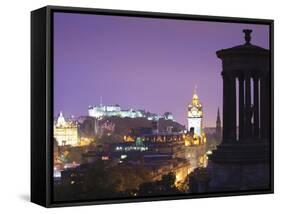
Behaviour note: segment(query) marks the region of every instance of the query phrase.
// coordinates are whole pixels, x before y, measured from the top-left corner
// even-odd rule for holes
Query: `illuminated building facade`
[[[126,118],[126,117],[131,118],[146,118],[149,120],[157,120],[161,119],[170,120],[174,121],[174,118],[171,112],[166,112],[162,115],[160,115],[153,113],[147,112],[143,110],[136,110],[132,108],[127,110],[123,109],[118,105],[104,105],[100,104],[99,106],[89,106],[88,110],[88,114],[90,117],[99,118],[117,116],[117,117]]]
[[[78,136],[78,126],[76,122],[69,120],[70,121],[66,121],[61,111],[57,119],[57,120],[54,121],[54,137],[56,140],[58,144],[58,146],[63,146],[68,145],[73,146],[77,146],[79,141]]]
[[[187,125],[188,131],[192,131],[193,129],[194,134],[199,135],[197,136],[202,136],[202,130],[203,126],[202,125],[202,121],[203,115],[202,106],[200,102],[197,94],[195,90],[194,92],[191,103],[188,105],[187,120]]]
[[[89,116],[96,118],[109,117],[113,116],[117,116],[123,118],[127,117],[131,118],[135,118],[144,117],[144,116],[141,110],[133,110],[135,109],[124,110],[118,105],[102,105],[102,104],[99,106],[89,106],[88,111]]]

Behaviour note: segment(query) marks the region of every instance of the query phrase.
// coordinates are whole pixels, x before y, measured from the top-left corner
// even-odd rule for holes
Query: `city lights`
[[[165,113],[163,117],[158,117],[157,121],[145,116],[144,111],[136,117],[137,112],[131,109],[126,113],[119,105],[109,106],[102,105],[88,108],[90,117],[80,120],[70,119],[66,119],[61,112],[54,122],[54,135],[55,139],[58,143],[55,149],[55,155],[54,178],[58,183],[65,182],[74,185],[83,181],[84,171],[91,165],[95,166],[100,161],[104,162],[116,167],[120,170],[128,171],[132,168],[140,168],[140,172],[147,169],[149,177],[142,181],[144,183],[161,181],[162,177],[171,173],[175,176],[174,185],[180,191],[187,191],[188,187],[187,182],[189,174],[198,167],[207,167],[206,144],[207,140],[203,125],[203,109],[198,96],[194,91],[190,104],[187,105],[187,122],[186,126],[180,126],[174,119],[171,112]],[[143,120],[147,127],[130,127],[122,122],[129,118],[136,123]],[[160,128],[167,122],[166,128]],[[175,125],[182,128],[175,130]],[[140,176],[137,171],[133,176]]]

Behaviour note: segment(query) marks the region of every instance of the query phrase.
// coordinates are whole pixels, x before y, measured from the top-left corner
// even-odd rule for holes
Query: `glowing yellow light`
[[[126,142],[134,142],[135,141],[134,137],[130,136],[128,136],[124,135],[123,137],[123,141]]]

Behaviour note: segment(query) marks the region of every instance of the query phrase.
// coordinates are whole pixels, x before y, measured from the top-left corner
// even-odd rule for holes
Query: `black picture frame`
[[[134,202],[138,202],[181,199],[214,197],[261,194],[274,193],[274,111],[274,54],[274,24],[273,20],[263,19],[255,19],[231,17],[207,16],[179,14],[148,12],[117,10],[81,8],[75,7],[47,6],[31,12],[31,201],[45,207],[54,207],[84,205],[104,204]],[[53,185],[52,179],[53,169],[52,165],[53,157],[53,148],[51,143],[53,138],[53,12],[97,14],[115,16],[142,17],[168,19],[191,20],[233,23],[265,24],[270,26],[270,128],[270,187],[268,190],[240,191],[208,193],[201,193],[186,195],[174,195],[144,198],[133,198],[85,201],[76,201],[54,202],[52,197]]]

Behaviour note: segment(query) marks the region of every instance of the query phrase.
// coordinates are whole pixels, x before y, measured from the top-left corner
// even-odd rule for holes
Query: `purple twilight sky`
[[[199,98],[203,106],[205,126],[215,126],[217,108],[222,109],[222,95],[221,62],[216,56],[215,52],[220,49],[227,48],[244,43],[242,30],[246,28],[253,28],[252,39],[252,44],[258,45],[265,48],[269,48],[269,26],[265,25],[226,23],[199,21],[176,20],[96,15],[63,13],[54,13],[54,111],[55,117],[61,110],[66,115],[72,115],[76,116],[87,115],[88,106],[99,104],[101,95],[104,104],[118,104],[124,108],[144,109],[159,114],[169,111],[174,114],[176,121],[185,124],[187,105],[191,100],[192,94],[196,85]]]

